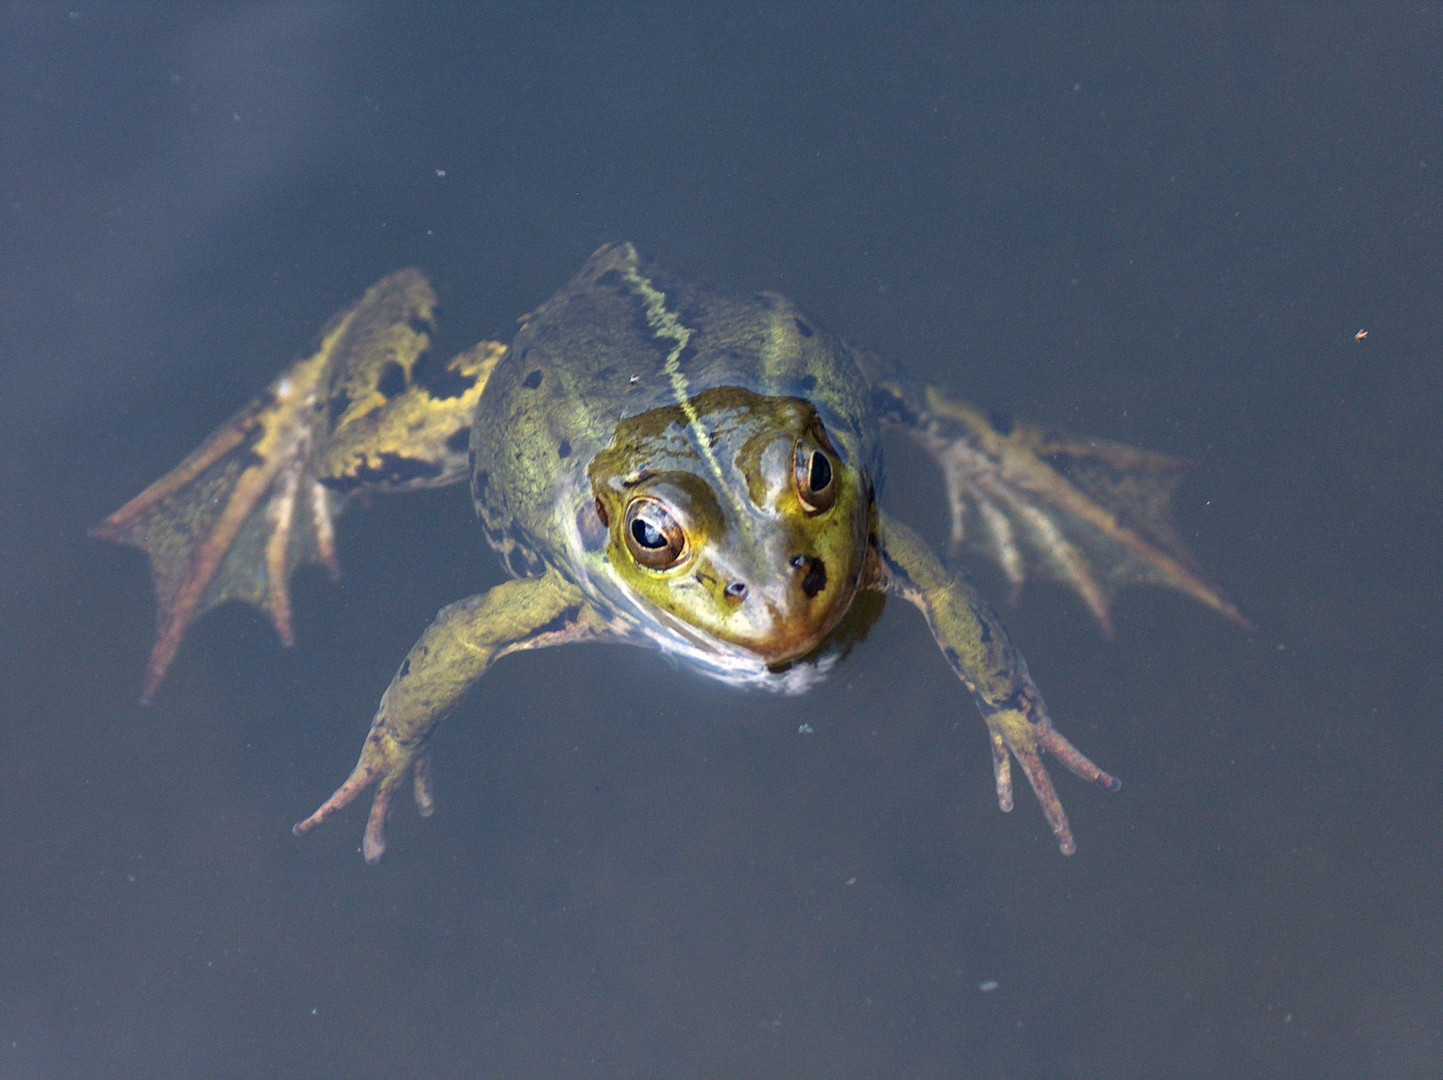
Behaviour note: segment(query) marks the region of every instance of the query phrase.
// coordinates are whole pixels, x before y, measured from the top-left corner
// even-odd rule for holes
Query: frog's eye
[[[798,497],[804,509],[810,513],[821,513],[830,508],[835,501],[836,491],[835,468],[831,458],[827,452],[809,441],[803,440],[797,444],[795,459],[795,480]]]
[[[659,499],[644,496],[634,499],[627,509],[623,531],[628,549],[638,563],[652,570],[665,570],[681,561],[686,553],[687,544],[685,532],[667,507]]]

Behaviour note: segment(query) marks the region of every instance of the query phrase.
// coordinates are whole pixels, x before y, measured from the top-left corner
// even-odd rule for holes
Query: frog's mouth
[[[797,556],[792,563],[790,576],[758,586],[745,586],[728,616],[716,627],[702,629],[669,609],[641,601],[637,603],[655,625],[654,639],[664,635],[684,644],[688,653],[709,655],[725,663],[745,663],[778,670],[815,652],[848,610],[855,588],[855,581],[828,590],[828,568],[822,557]],[[698,582],[698,592],[708,587]]]
[[[786,655],[779,652],[765,654],[753,648],[724,640],[701,631],[667,612],[646,606],[646,617],[639,625],[640,633],[664,652],[703,674],[734,686],[761,689],[793,695],[805,692],[825,677],[844,650],[827,647],[831,627],[804,648],[794,643]]]

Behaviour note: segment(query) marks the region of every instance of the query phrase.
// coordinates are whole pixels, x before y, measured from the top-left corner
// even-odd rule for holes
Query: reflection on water
[[[0,1075],[47,1076],[1433,1076],[1443,1051],[1438,638],[1436,167],[1426,124],[1403,103],[1435,100],[1439,28],[1424,15],[890,11],[410,16],[299,8],[170,13],[44,9],[5,16],[3,422],[3,805]],[[301,578],[292,651],[252,612],[228,607],[198,625],[153,707],[134,704],[154,623],[142,559],[85,541],[85,529],[172,464],[276,373],[326,315],[388,269],[423,264],[442,290],[442,351],[505,332],[601,242],[624,236],[700,277],[790,293],[824,321],[972,398],[1058,426],[1196,458],[1178,511],[1186,540],[1260,626],[1251,637],[1165,593],[1131,590],[1110,643],[1061,589],[1033,585],[1008,620],[1064,729],[1127,785],[1113,797],[1061,778],[1081,851],[1061,859],[1033,805],[997,813],[981,726],[913,611],[895,603],[824,686],[797,700],[728,692],[637,650],[598,646],[509,657],[437,739],[438,815],[395,814],[393,856],[371,871],[355,855],[358,813],[301,843],[287,831],[346,768],[393,668],[438,606],[501,580],[463,499],[447,492],[379,503],[342,521],[343,582]],[[905,447],[889,447],[888,503],[935,540],[946,535],[939,486]]]

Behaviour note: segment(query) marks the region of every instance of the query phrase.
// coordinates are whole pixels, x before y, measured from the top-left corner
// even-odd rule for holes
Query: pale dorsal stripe
[[[675,398],[686,419],[700,453],[717,479],[719,492],[729,491],[729,483],[713,453],[690,394],[688,380],[680,368],[680,357],[690,340],[693,332],[665,304],[666,295],[632,267],[626,267],[625,278],[643,300],[648,323],[658,338],[667,338],[675,343],[664,363],[664,369],[671,383]]]

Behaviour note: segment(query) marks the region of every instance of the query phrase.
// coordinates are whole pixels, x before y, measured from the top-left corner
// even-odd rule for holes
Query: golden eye
[[[634,559],[643,566],[655,570],[665,570],[680,562],[686,553],[687,545],[685,532],[667,507],[655,497],[643,496],[633,500],[628,507],[623,527],[625,542]]]
[[[822,513],[834,504],[836,493],[836,481],[834,465],[828,453],[809,441],[798,441],[795,458],[795,480],[798,497],[804,509],[810,513]]]

